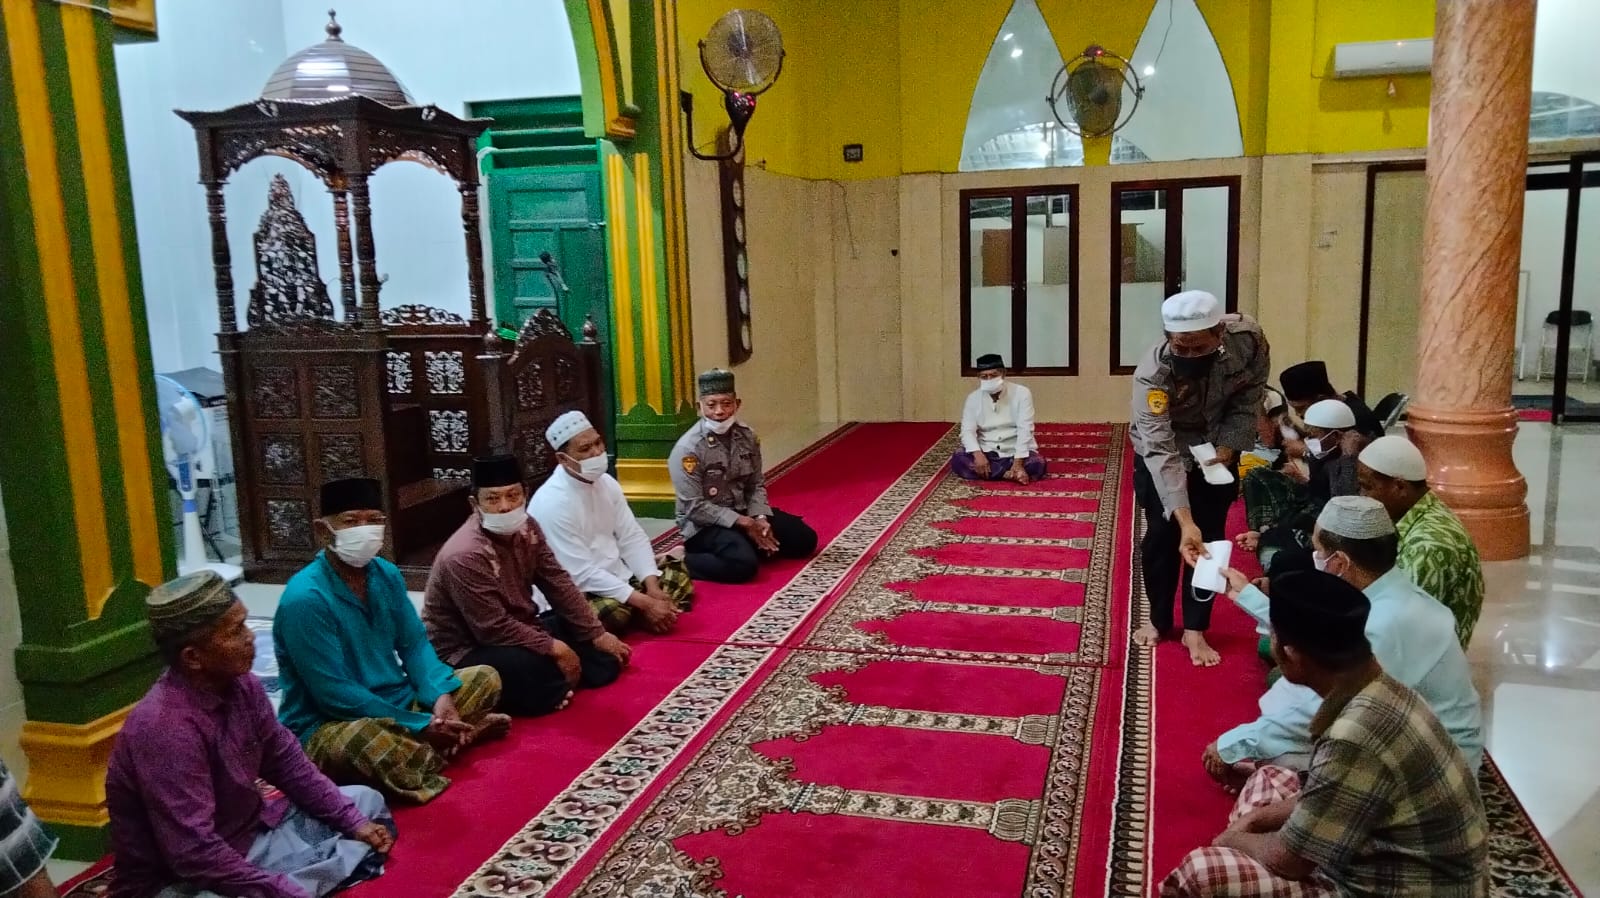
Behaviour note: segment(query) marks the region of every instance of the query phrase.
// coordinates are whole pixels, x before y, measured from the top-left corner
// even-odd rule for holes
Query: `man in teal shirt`
[[[423,803],[439,795],[450,783],[440,772],[448,760],[477,739],[505,733],[510,718],[493,712],[502,688],[494,669],[481,666],[454,671],[437,658],[396,566],[376,556],[384,544],[386,526],[380,486],[376,480],[357,478],[324,484],[316,529],[327,547],[287,584],[274,619],[273,633],[284,696],[279,719],[302,741],[310,758],[336,782],[373,784],[392,796]]]
[[[1365,632],[1384,671],[1416,692],[1426,701],[1476,772],[1483,755],[1481,707],[1464,654],[1456,638],[1454,616],[1441,603],[1420,590],[1397,564],[1398,536],[1386,510],[1377,500],[1355,495],[1331,498],[1318,519],[1312,536],[1315,566],[1361,589],[1371,604]],[[1257,766],[1268,763],[1302,768],[1312,746],[1311,723],[1323,700],[1313,691],[1280,678],[1260,699],[1261,717],[1224,732],[1204,753],[1206,771],[1229,788],[1237,789]],[[1240,572],[1229,570],[1230,598],[1260,622],[1268,622],[1269,598]]]

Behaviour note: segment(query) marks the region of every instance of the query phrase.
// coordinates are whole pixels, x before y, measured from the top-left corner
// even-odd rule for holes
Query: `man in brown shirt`
[[[560,565],[538,524],[526,514],[527,496],[519,461],[510,455],[474,460],[472,505],[474,512],[438,552],[427,583],[422,618],[439,658],[454,666],[487,665],[499,672],[503,686],[500,710],[515,715],[537,715],[566,707],[576,687],[595,688],[614,682],[632,651],[619,638],[605,631],[587,599]],[[549,600],[553,610],[541,614],[532,597],[534,586]]]

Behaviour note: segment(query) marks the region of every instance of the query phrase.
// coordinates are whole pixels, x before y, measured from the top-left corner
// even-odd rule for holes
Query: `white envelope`
[[[1211,557],[1201,557],[1196,564],[1193,579],[1194,589],[1222,593],[1227,591],[1227,581],[1222,572],[1230,566],[1233,543],[1226,539],[1205,544]]]
[[[1207,442],[1190,447],[1191,454],[1200,464],[1203,475],[1207,482],[1216,485],[1224,485],[1234,482],[1234,477],[1227,467],[1222,465],[1212,465],[1206,463],[1218,457],[1213,444]]]

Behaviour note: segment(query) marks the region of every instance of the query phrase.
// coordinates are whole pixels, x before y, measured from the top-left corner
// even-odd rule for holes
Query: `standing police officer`
[[[1199,600],[1192,587],[1193,564],[1208,553],[1203,543],[1223,539],[1228,511],[1238,494],[1237,465],[1239,453],[1253,448],[1269,365],[1269,346],[1257,322],[1243,315],[1225,314],[1217,297],[1203,291],[1186,291],[1167,298],[1161,306],[1165,338],[1147,352],[1135,370],[1130,437],[1138,460],[1134,473],[1135,493],[1147,521],[1139,555],[1152,618],[1137,629],[1133,640],[1140,646],[1154,646],[1171,627],[1174,596],[1183,583],[1183,642],[1196,666],[1214,666],[1221,658],[1206,642],[1212,599]],[[1210,484],[1189,447],[1209,442],[1217,449],[1214,464],[1225,466],[1235,477],[1228,484]]]
[[[742,404],[735,391],[734,374],[726,369],[711,369],[698,376],[700,420],[681,436],[671,453],[668,464],[676,495],[676,522],[686,541],[685,563],[693,579],[737,584],[754,578],[762,557],[805,558],[815,551],[818,535],[799,517],[769,506],[759,442],[753,430],[735,417]]]

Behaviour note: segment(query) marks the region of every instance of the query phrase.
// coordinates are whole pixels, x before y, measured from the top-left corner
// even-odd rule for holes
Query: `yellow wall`
[[[1332,50],[1337,43],[1432,37],[1435,11],[1433,0],[1274,0],[1271,12],[1267,154],[1330,153],[1420,147],[1426,143],[1430,78],[1424,74],[1393,78],[1397,95],[1388,97],[1388,78],[1332,79]]]
[[[845,18],[838,3],[824,0],[750,0],[739,5],[769,13],[781,28],[788,56],[781,81],[762,99],[750,129],[748,160],[776,173],[819,179],[866,179],[921,172],[956,171],[973,91],[1012,2],[1002,0],[860,0]],[[1428,76],[1395,78],[1396,97],[1388,97],[1386,79],[1331,79],[1332,46],[1343,42],[1432,36],[1434,0],[1197,0],[1232,79],[1246,155],[1350,152],[1423,146],[1427,131]],[[1093,42],[1130,54],[1146,26],[1155,0],[1040,0],[1041,10],[1065,59]],[[717,17],[732,7],[731,0],[681,0],[679,19],[685,82],[693,86],[702,120],[697,133],[702,144],[711,137],[713,121],[725,121],[718,96],[700,71],[696,43]],[[840,156],[844,143],[863,143],[866,161],[847,165]],[[1092,163],[1106,158],[1108,141],[1091,141],[1085,152]]]

